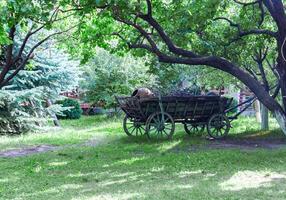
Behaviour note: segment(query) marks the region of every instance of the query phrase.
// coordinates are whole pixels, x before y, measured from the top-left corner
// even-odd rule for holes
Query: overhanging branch
[[[267,35],[272,37],[277,38],[278,35],[277,32],[274,32],[270,30],[261,29],[257,29],[245,30],[242,29],[240,24],[236,23],[225,17],[218,17],[214,19],[214,21],[221,20],[227,21],[230,25],[231,27],[235,27],[237,30],[239,38],[240,37],[242,37],[250,35]]]
[[[3,79],[0,83],[0,88],[2,88],[4,86],[12,79],[17,75],[20,70],[22,70],[27,63],[31,56],[35,50],[37,48],[52,37],[57,35],[62,34],[69,31],[79,25],[77,25],[70,27],[70,28],[63,31],[56,32],[52,34],[49,35],[34,45],[30,50],[26,57],[23,61],[7,78]]]

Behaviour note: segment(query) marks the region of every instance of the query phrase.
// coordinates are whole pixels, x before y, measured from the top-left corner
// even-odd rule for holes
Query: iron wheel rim
[[[204,132],[205,126],[203,125],[196,125],[188,123],[184,123],[184,127],[185,131],[188,135],[201,134]]]
[[[219,139],[224,137],[228,134],[230,127],[230,123],[228,117],[222,114],[216,114],[212,116],[211,117],[208,122],[208,126],[207,127],[209,136],[214,137],[212,138]]]
[[[129,136],[141,136],[145,134],[145,130],[143,124],[139,122],[137,122],[133,120],[126,116],[125,117],[123,121],[123,126],[125,133]]]
[[[163,138],[171,139],[174,133],[175,128],[175,124],[173,118],[168,113],[164,112],[165,113],[157,112],[149,116],[149,117],[146,124],[146,133],[149,139],[154,139],[152,138],[161,139],[165,139]],[[164,116],[164,121],[163,118],[163,114]]]

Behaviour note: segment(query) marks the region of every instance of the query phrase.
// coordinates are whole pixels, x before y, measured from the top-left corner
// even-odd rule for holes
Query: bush
[[[38,88],[34,88],[29,90],[16,91],[10,90],[0,90],[0,134],[10,134],[8,135],[16,134],[20,134],[31,130],[35,130],[45,124],[44,118],[47,114],[47,110],[42,106],[43,99],[40,98],[42,91]]]
[[[236,107],[238,104],[238,100],[234,98],[233,99],[229,107],[230,108],[235,107],[237,108],[235,108],[232,110],[231,110],[230,114],[234,114],[238,112],[238,107]]]
[[[80,118],[82,113],[82,108],[81,110],[80,105],[78,101],[73,99],[65,99],[65,100],[57,102],[59,104],[63,104],[61,105],[65,108],[70,108],[62,112],[64,114],[57,116],[61,119],[78,119]]]

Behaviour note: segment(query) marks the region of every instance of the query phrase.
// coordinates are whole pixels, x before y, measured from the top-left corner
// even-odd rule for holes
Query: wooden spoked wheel
[[[143,123],[137,122],[133,120],[132,120],[127,116],[126,115],[123,121],[123,128],[125,132],[128,136],[137,136],[144,135],[145,133],[145,129],[143,125]]]
[[[175,124],[173,119],[171,115],[165,112],[158,112],[151,114],[148,118],[146,124],[146,133],[149,139],[154,139],[152,138],[161,139],[171,139],[174,133],[175,128]]]
[[[205,128],[205,126],[203,125],[199,125],[187,123],[184,123],[184,128],[186,133],[190,135],[196,134],[200,134],[203,133],[203,132]]]
[[[230,127],[230,122],[227,116],[226,116],[222,114],[213,114],[208,121],[207,129],[209,136],[214,137],[212,138],[219,139],[224,137],[228,134]]]

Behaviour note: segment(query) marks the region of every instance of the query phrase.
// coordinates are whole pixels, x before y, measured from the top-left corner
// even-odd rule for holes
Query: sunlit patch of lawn
[[[250,150],[244,149],[220,149],[198,148],[207,146],[209,142],[204,136],[187,136],[181,125],[176,126],[176,132],[172,141],[148,141],[144,136],[137,138],[129,138],[123,132],[120,120],[110,120],[100,117],[85,117],[80,120],[62,121],[62,128],[46,133],[31,134],[15,137],[4,137],[0,142],[1,148],[7,149],[23,145],[47,144],[60,145],[64,147],[53,151],[16,158],[0,158],[0,199],[21,199],[25,200],[44,199],[82,199],[86,200],[105,199],[209,199],[244,199],[286,199],[286,148],[273,149],[269,150],[260,148]],[[262,133],[258,129],[259,125],[251,118],[243,118],[233,122],[233,128],[229,137],[239,138],[252,137],[264,138],[283,137],[280,131],[275,129],[275,122],[271,123],[271,131]],[[89,146],[81,145],[84,141],[102,139],[102,145]],[[244,126],[247,122],[254,127],[254,129]]]
[[[156,145],[142,144],[137,144],[127,148],[122,144],[116,144],[94,147],[69,148],[52,152],[19,158],[0,159],[1,170],[0,175],[0,190],[2,199],[131,199],[258,199],[285,199],[286,175],[286,149],[268,151],[264,150],[251,151],[229,150],[216,150],[185,153],[173,153],[169,151],[162,153]]]
[[[113,119],[109,119],[105,116],[83,116],[78,120],[64,120],[60,121],[61,127],[58,128],[50,126],[44,131],[40,131],[33,133],[11,136],[0,136],[0,151],[2,150],[13,148],[19,148],[30,145],[37,145],[46,144],[60,146],[66,145],[77,144],[85,141],[92,138],[96,135],[98,137],[104,137],[112,135],[112,136],[117,137],[118,135],[122,135],[120,124],[120,120],[115,118]]]

